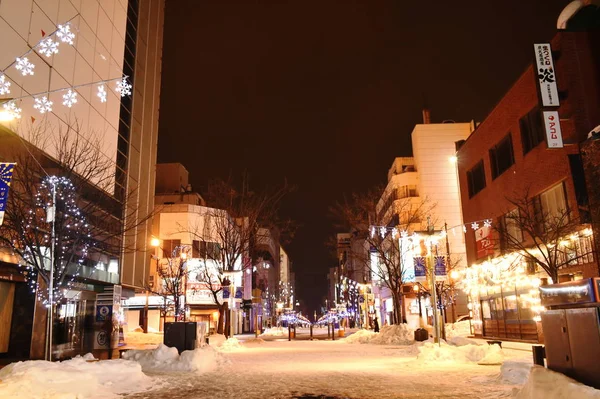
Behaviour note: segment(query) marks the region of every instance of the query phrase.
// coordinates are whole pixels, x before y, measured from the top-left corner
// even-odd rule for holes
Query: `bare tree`
[[[583,226],[579,218],[566,204],[561,208],[549,209],[543,204],[539,196],[533,197],[527,192],[523,196],[509,199],[510,207],[500,220],[495,229],[500,250],[506,252],[518,252],[528,264],[537,266],[547,273],[552,280],[557,283],[560,270],[581,263],[588,263],[593,262],[593,244],[589,236],[578,236]]]
[[[407,256],[412,249],[400,237],[420,229],[425,217],[432,211],[433,207],[428,201],[415,198],[403,198],[395,200],[392,205],[392,214],[396,215],[389,224],[382,214],[375,211],[383,190],[380,186],[363,193],[356,193],[331,207],[330,212],[337,221],[337,226],[353,233],[354,237],[365,241],[365,250],[353,250],[351,255],[363,263],[369,266],[372,276],[390,289],[394,305],[394,319],[396,323],[400,323],[405,319],[403,301],[403,288],[409,277],[407,273],[409,269],[407,262]]]

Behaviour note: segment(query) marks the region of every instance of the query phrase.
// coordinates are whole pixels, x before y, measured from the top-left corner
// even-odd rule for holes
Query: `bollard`
[[[288,322],[288,341],[291,341],[291,326]]]
[[[546,356],[545,353],[545,347],[541,345],[533,345],[532,347],[533,361],[534,364],[542,366],[546,366],[544,360]]]
[[[328,322],[327,327],[327,339],[331,338],[330,337],[330,326]]]
[[[336,324],[332,323],[332,340],[335,341],[335,325]]]
[[[310,328],[310,339],[312,342],[313,338],[313,326],[311,323]]]

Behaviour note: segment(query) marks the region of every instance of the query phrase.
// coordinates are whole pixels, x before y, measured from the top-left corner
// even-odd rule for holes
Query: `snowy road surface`
[[[396,346],[347,344],[342,341],[273,341],[252,344],[246,343],[243,347],[230,352],[221,353],[220,366],[214,371],[202,374],[193,373],[181,374],[153,374],[161,381],[159,389],[127,395],[128,399],[181,398],[288,398],[307,397],[366,398],[491,398],[510,397],[515,386],[500,379],[500,366],[482,366],[475,363],[442,362],[426,363],[416,359],[419,348],[415,345],[402,347]],[[531,363],[531,353],[505,349],[504,354],[507,359]]]

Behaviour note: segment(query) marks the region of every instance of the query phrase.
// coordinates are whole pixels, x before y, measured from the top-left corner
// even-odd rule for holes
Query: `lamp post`
[[[142,328],[144,333],[148,333],[148,328],[149,306],[149,290],[147,286],[146,291],[146,298],[144,310],[144,315]],[[153,259],[154,257],[157,262],[157,269],[159,266],[157,251],[160,245],[160,241],[157,237],[152,237],[150,244],[154,249]]]

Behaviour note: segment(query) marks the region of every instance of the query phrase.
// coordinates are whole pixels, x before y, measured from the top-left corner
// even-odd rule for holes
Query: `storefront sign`
[[[580,304],[595,302],[598,300],[596,297],[594,290],[593,279],[589,278],[580,280],[544,286],[539,287],[541,304],[544,306],[554,306]]]
[[[13,173],[15,163],[0,163],[0,226],[2,225],[7,201],[8,199],[9,189]]]
[[[534,44],[534,48],[536,61],[536,74],[538,78],[540,92],[543,106],[546,107],[558,107],[559,105],[558,89],[557,88],[555,71],[553,63],[551,47],[550,43],[541,43],[539,44]]]
[[[477,258],[481,258],[485,256],[493,254],[494,250],[494,244],[492,238],[492,234],[491,227],[483,226],[475,231],[476,244],[477,252]]]
[[[112,305],[101,305],[96,307],[96,321],[98,322],[102,322],[108,320],[112,318]]]
[[[211,290],[207,289],[187,289],[186,292],[186,303],[192,305],[215,304],[214,296]],[[219,291],[217,294],[217,299],[221,302],[223,298],[223,292]]]
[[[548,148],[563,148],[562,132],[561,132],[559,115],[557,111],[544,111],[543,116]]]

